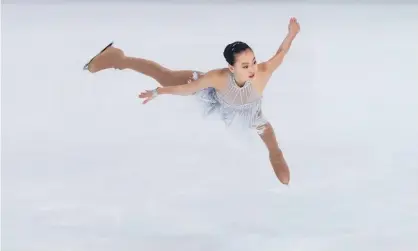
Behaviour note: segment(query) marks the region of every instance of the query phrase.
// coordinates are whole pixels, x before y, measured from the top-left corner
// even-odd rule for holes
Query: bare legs
[[[174,71],[164,67],[161,65],[153,61],[141,58],[135,57],[124,57],[120,64],[119,69],[130,69],[143,74],[150,77],[154,79],[162,86],[173,86],[186,84],[188,80],[192,75],[194,71]]]
[[[280,182],[286,185],[289,183],[290,178],[290,174],[288,166],[285,160],[282,152],[278,145],[278,143],[272,126],[269,122],[265,128],[264,133],[260,135],[261,138],[265,144],[269,152],[269,157],[274,171],[276,175]]]
[[[91,60],[85,67],[85,69],[93,73],[112,68],[117,69],[130,69],[150,77],[158,81],[161,86],[173,86],[186,84],[193,74],[193,71],[173,71],[153,61],[141,58],[126,56],[122,50],[114,47],[110,44]],[[268,123],[264,131],[260,136],[269,151],[269,157],[274,171],[279,180],[284,184],[288,184],[290,177],[289,169],[277,142],[274,131],[270,123]]]
[[[174,71],[164,67],[161,65],[153,61],[141,58],[126,56],[122,50],[113,46],[113,44],[109,44],[106,48],[93,58],[85,67],[85,69],[93,73],[112,68],[121,70],[130,69],[155,79],[161,86],[172,86],[186,84],[192,75],[194,71]]]

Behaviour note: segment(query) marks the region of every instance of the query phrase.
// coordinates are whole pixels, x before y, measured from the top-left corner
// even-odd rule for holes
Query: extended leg
[[[142,58],[126,56],[122,50],[113,46],[113,43],[111,43],[98,54],[90,60],[90,62],[85,65],[84,69],[94,73],[107,69],[111,69],[111,68],[123,70],[124,69],[130,69],[150,77],[158,81],[161,86],[171,86],[185,84],[192,75],[194,71],[174,71],[164,67],[156,62]]]
[[[286,185],[289,183],[290,178],[290,174],[288,166],[285,160],[282,152],[278,145],[278,143],[272,125],[269,123],[265,125],[264,132],[260,136],[267,148],[269,152],[269,157],[274,171],[280,182]]]

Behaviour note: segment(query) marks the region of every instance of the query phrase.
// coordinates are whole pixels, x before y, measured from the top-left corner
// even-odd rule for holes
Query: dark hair
[[[226,46],[223,54],[225,59],[230,65],[234,65],[236,61],[236,55],[248,49],[252,50],[250,46],[249,45],[245,43],[240,41],[236,41],[236,42],[231,43]]]

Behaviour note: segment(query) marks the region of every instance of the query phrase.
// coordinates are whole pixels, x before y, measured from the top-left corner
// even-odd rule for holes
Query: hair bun
[[[223,54],[225,59],[230,65],[234,65],[235,61],[235,55],[240,53],[248,49],[252,49],[245,43],[240,41],[236,41],[234,42],[229,44],[225,47],[224,52]]]

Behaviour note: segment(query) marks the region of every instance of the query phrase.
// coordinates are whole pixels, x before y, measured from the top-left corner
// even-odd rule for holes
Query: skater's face
[[[251,49],[246,49],[248,50],[243,51],[240,53],[235,55],[235,64],[232,66],[230,66],[230,69],[234,74],[237,80],[244,81],[251,80],[255,78],[258,69],[256,60],[255,55]]]

